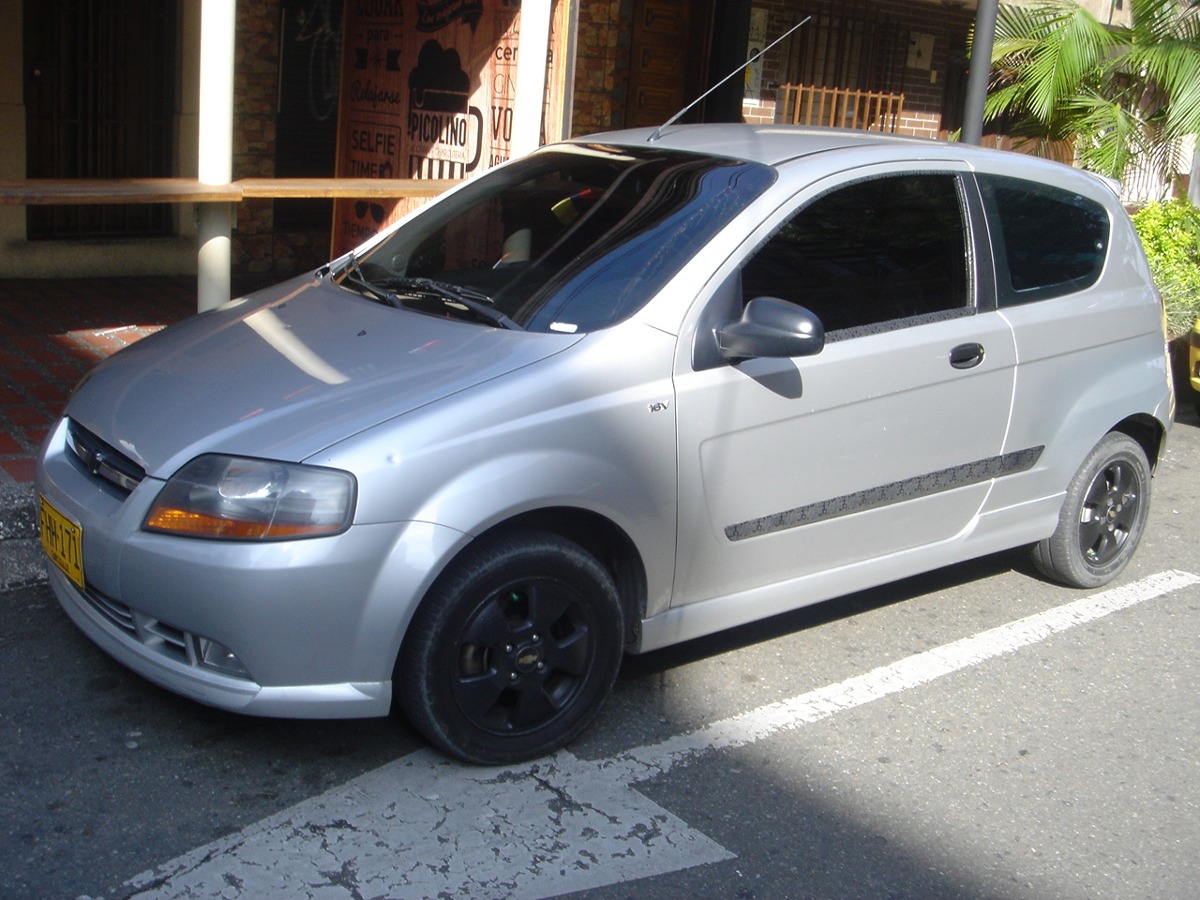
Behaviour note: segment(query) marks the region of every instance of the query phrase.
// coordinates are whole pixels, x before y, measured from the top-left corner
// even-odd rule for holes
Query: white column
[[[234,50],[236,22],[236,0],[202,0],[201,19],[198,175],[200,182],[206,184],[228,184],[232,177]],[[217,307],[231,298],[231,241],[233,206],[226,203],[200,203],[198,207],[198,310],[203,311]]]
[[[539,146],[545,90],[552,10],[552,0],[522,0],[520,16],[520,36],[511,152],[514,157],[530,152]]]

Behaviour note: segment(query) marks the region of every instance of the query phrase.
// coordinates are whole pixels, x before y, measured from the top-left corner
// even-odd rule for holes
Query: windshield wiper
[[[394,292],[386,290],[382,287],[371,281],[363,274],[355,253],[351,252],[345,265],[338,274],[372,299],[389,306],[398,306]]]
[[[377,302],[394,307],[400,307],[404,305],[397,291],[415,292],[440,298],[472,313],[477,319],[495,327],[520,331],[525,329],[493,306],[490,296],[471,288],[426,278],[394,276],[378,281],[369,280],[362,271],[355,253],[351,252],[347,257],[347,261],[338,274],[360,291]]]
[[[382,285],[401,291],[415,291],[422,294],[436,296],[465,308],[485,323],[511,330],[524,331],[523,327],[492,305],[492,300],[488,295],[468,287],[426,278],[410,277],[393,277],[385,280]]]

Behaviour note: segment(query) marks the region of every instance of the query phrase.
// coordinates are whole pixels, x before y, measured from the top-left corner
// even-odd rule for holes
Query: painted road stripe
[[[599,761],[582,761],[566,751],[522,767],[495,769],[462,766],[428,750],[416,752],[138,876],[117,890],[118,895],[143,898],[360,897],[500,896],[545,897],[652,876],[733,858],[733,854],[630,787],[717,750],[739,747],[849,710],[1037,643],[1069,629],[1200,582],[1200,575],[1168,571],[955,641],[817,690],[714,723],[707,727]]]
[[[622,772],[621,777],[636,781],[660,774],[703,753],[750,744],[780,731],[811,723],[889,695],[925,684],[935,679],[1039,642],[1053,635],[1200,582],[1200,576],[1180,571],[1167,571],[1063,605],[906,658],[855,677],[709,725],[703,729],[669,738],[657,744],[633,750],[600,764]]]

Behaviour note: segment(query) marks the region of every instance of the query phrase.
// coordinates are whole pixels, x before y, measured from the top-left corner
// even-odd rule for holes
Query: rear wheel
[[[1034,561],[1045,575],[1072,586],[1088,588],[1101,586],[1114,578],[1129,562],[1141,537],[1149,512],[1151,468],[1139,443],[1126,435],[1114,432],[1107,435],[1092,451],[1077,472],[1069,485],[1055,533],[1034,547]]]
[[[591,555],[572,542],[550,533],[530,532],[485,541],[467,550],[442,576],[414,615],[397,664],[395,691],[409,720],[441,749],[464,760],[484,764],[505,764],[541,756],[563,746],[587,726],[608,694],[621,662],[623,627],[622,608],[611,576]]]

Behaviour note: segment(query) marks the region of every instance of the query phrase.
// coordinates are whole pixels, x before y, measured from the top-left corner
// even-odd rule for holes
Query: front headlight
[[[143,525],[146,530],[195,537],[235,540],[281,540],[338,534],[349,527],[353,513],[356,485],[353,475],[339,470],[263,460],[206,454],[191,461],[170,478],[151,508]]]

